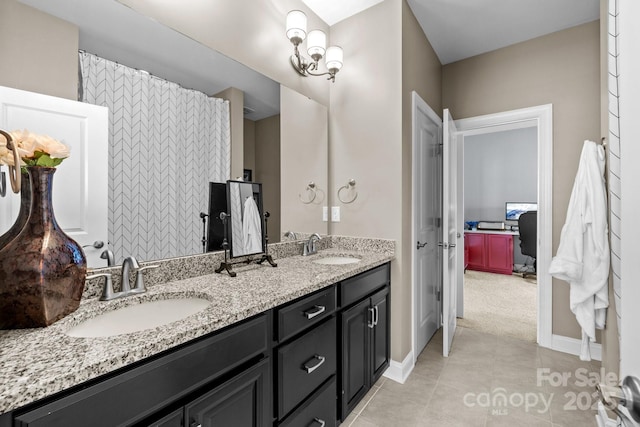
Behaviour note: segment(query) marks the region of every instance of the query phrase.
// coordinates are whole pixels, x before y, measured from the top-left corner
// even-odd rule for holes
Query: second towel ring
[[[305,201],[299,193],[299,198],[301,202],[305,204],[309,204],[311,203],[315,200],[316,196],[316,186],[314,182],[310,181],[305,190],[309,195],[307,201],[306,199]]]
[[[345,204],[349,204],[353,202],[357,199],[358,194],[356,190],[355,192],[355,188],[356,183],[355,179],[350,179],[347,184],[339,188],[338,192],[337,193],[338,198],[341,202]],[[341,197],[341,193],[344,189],[349,191],[354,190],[354,194],[351,200],[346,200]]]

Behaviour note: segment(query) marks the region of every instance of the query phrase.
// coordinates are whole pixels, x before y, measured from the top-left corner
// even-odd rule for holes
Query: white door
[[[418,356],[440,325],[440,302],[438,297],[440,280],[440,263],[438,242],[439,238],[438,224],[441,213],[440,199],[439,194],[442,181],[440,143],[442,135],[442,122],[437,115],[416,92],[413,92],[413,148],[414,152],[413,179],[413,196],[414,204],[413,211],[414,237],[413,241],[414,273],[414,324],[415,338],[414,359]]]
[[[443,356],[448,357],[456,328],[457,306],[456,302],[457,284],[457,244],[463,244],[457,229],[458,220],[457,209],[457,166],[458,136],[454,121],[448,109],[443,111],[443,167],[442,206],[442,240],[441,245],[443,253],[442,260],[443,278],[442,282],[443,292],[442,316],[443,324]]]
[[[71,147],[71,155],[58,167],[53,180],[53,202],[54,212],[58,223],[68,235],[84,247],[89,267],[106,266],[106,261],[100,259],[100,254],[107,248],[108,240],[108,113],[107,108],[45,95],[0,86],[0,127],[8,131],[19,129],[26,129],[39,134],[46,134],[63,142]],[[0,200],[0,234],[4,233],[14,222],[18,214],[20,201],[19,196],[8,190],[6,198]],[[100,250],[91,246],[96,241],[103,241],[104,245]]]

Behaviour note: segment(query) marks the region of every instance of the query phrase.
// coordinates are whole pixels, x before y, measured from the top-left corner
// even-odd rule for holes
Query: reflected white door
[[[443,113],[443,173],[442,202],[442,221],[443,221],[441,246],[443,255],[442,260],[443,278],[442,282],[443,292],[443,303],[442,307],[443,313],[443,356],[448,357],[456,329],[457,301],[457,275],[458,265],[457,246],[463,242],[458,237],[457,223],[458,225],[457,169],[458,161],[457,157],[459,145],[457,131],[449,110],[445,109]]]
[[[84,247],[88,266],[106,266],[106,261],[99,258],[108,245],[108,108],[0,86],[0,127],[8,131],[19,129],[26,129],[39,134],[46,134],[62,141],[71,147],[71,155],[58,167],[53,180],[53,206],[57,222],[70,237]],[[9,191],[6,198],[0,200],[0,234],[4,233],[14,222],[19,211],[20,197]],[[103,242],[104,246],[99,249],[90,246],[97,241]]]
[[[413,143],[414,173],[413,177],[414,223],[413,255],[414,259],[414,285],[415,341],[414,358],[418,356],[440,325],[440,302],[438,297],[440,280],[440,252],[438,247],[439,233],[438,225],[441,212],[439,193],[442,181],[441,156],[440,143],[442,135],[442,122],[435,112],[413,91]]]

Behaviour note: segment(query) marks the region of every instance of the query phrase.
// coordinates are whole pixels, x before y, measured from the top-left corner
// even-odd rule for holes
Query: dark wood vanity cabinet
[[[339,373],[341,391],[340,408],[340,417],[343,421],[389,366],[390,352],[389,328],[390,324],[390,308],[389,269],[387,264],[340,283],[343,309],[340,314],[340,339],[341,365]]]
[[[183,345],[11,412],[0,415],[0,427],[110,427],[114,426],[179,427],[217,426],[250,427],[337,426],[350,412],[389,365],[389,296],[390,272],[388,263]]]
[[[146,426],[150,425],[167,427],[175,425],[176,416],[183,406],[224,388],[226,393],[233,389],[252,387],[252,400],[246,399],[240,392],[237,404],[247,406],[240,412],[255,414],[256,421],[247,426],[267,426],[271,418],[271,391],[270,359],[271,315],[267,313],[197,340],[180,348],[109,375],[104,380],[96,380],[52,398],[46,403],[15,411],[13,425],[17,427],[102,427],[133,425]],[[254,381],[255,371],[266,368],[269,373],[260,371],[261,379]],[[184,426],[192,425],[188,418],[189,413],[185,409]],[[252,385],[245,384],[246,375],[251,375]],[[165,411],[175,411],[165,417]],[[260,406],[251,406],[259,400]],[[229,405],[228,400],[220,405]]]
[[[275,406],[276,424],[288,426],[337,426],[336,376],[338,361],[337,347],[336,286],[331,287],[276,309],[277,329],[278,342],[274,351],[275,373],[274,377],[277,401]]]

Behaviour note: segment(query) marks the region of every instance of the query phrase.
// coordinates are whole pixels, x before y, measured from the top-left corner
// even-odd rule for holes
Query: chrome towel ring
[[[350,179],[347,184],[339,188],[339,189],[337,193],[338,198],[341,202],[345,204],[349,204],[355,201],[356,200],[358,195],[357,191],[355,191],[355,187],[356,183],[355,179]],[[341,192],[343,192],[343,190],[347,190],[347,192],[353,192],[353,197],[349,200],[343,199],[342,195],[341,197]]]
[[[21,188],[20,156],[19,156],[17,147],[13,145],[13,140],[10,134],[0,129],[0,133],[6,140],[6,146],[13,154],[13,158],[14,166],[7,165],[12,189],[14,193],[19,193]],[[6,193],[6,179],[3,171],[0,178],[2,188],[0,188],[3,198]]]
[[[305,204],[309,204],[313,202],[315,200],[317,192],[316,188],[316,184],[312,181],[310,181],[307,186],[305,190],[307,194],[307,198],[306,200],[301,197],[303,196],[299,194],[299,198],[301,202]]]

